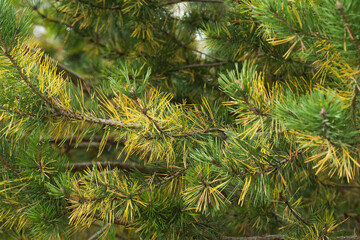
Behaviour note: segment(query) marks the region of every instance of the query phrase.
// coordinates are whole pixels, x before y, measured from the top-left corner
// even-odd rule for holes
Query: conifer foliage
[[[360,2],[355,0],[103,0],[0,0],[0,239],[355,239],[360,230],[360,169],[359,124]],[[32,33],[34,26],[42,26],[48,31],[43,38],[35,38]]]

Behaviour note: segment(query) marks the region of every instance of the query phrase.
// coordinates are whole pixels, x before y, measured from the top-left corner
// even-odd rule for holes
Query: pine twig
[[[355,46],[359,56],[357,57],[360,57],[360,45],[351,28],[344,11],[343,4],[341,2],[337,1],[336,4],[336,6],[343,21],[344,25],[346,29],[349,34],[349,35]]]
[[[95,40],[85,33],[75,28],[71,25],[65,22],[59,21],[60,20],[50,18],[44,14],[40,12],[38,8],[35,6],[31,4],[29,4],[32,8],[40,17],[49,22],[50,22],[67,27],[67,28],[71,29],[77,34],[83,38],[89,39],[88,40],[88,41],[102,48],[106,48],[106,45],[96,40]],[[111,48],[110,51],[118,55],[119,56],[128,56],[128,54],[119,50],[115,48]]]
[[[85,169],[91,168],[94,166],[99,166],[100,164],[101,168],[104,168],[109,167],[110,169],[117,168],[132,171],[135,169],[143,173],[150,173],[153,171],[143,166],[139,165],[135,163],[115,162],[110,162],[106,161],[104,162],[92,162],[74,163],[70,164],[69,167],[73,172],[87,170]]]
[[[169,181],[170,181],[182,175],[187,169],[188,168],[183,168],[179,171],[178,171],[171,175],[165,178],[159,182],[153,185],[146,188],[140,190],[133,195],[131,196],[138,195],[139,195],[145,192],[149,189],[151,188],[155,188],[159,187],[163,185]]]
[[[292,25],[288,22],[276,11],[271,7],[269,5],[269,8],[270,12],[274,14],[277,19],[284,24],[291,30],[296,33],[300,32],[305,35],[312,37],[316,39],[326,40],[330,40],[330,38],[324,36],[320,36],[313,33],[309,33]]]
[[[93,240],[97,239],[97,237],[103,233],[107,228],[110,228],[108,227],[112,225],[109,223],[107,223],[104,227],[99,230],[93,235],[89,238],[87,239],[89,240]]]
[[[7,112],[14,113],[19,115],[24,116],[36,117],[36,115],[32,113],[28,112],[25,112],[23,111],[10,109],[6,107],[0,106],[0,110],[6,111]]]
[[[211,55],[207,53],[201,51],[197,49],[185,44],[181,41],[176,38],[176,37],[169,33],[165,31],[162,32],[164,33],[168,36],[178,45],[186,49],[188,49],[192,51],[196,52],[200,54],[208,57],[220,62],[232,62],[231,60],[227,59],[225,59]]]
[[[78,0],[80,3],[90,6],[90,7],[99,9],[104,10],[115,10],[120,11],[124,8],[120,6],[109,6],[111,7],[96,5],[89,2],[87,2],[83,0]]]
[[[184,2],[188,2],[205,3],[224,3],[224,1],[222,0],[171,0],[161,6],[163,6],[170,5]]]
[[[138,100],[139,99],[135,92],[136,91],[132,88],[131,90],[132,98],[131,98],[135,104],[138,109],[140,110],[143,115],[147,117],[150,122],[152,122],[158,131],[163,134],[166,135],[163,128],[150,116],[148,114],[148,110],[147,108],[143,108],[140,104]]]
[[[211,67],[220,66],[228,63],[227,61],[224,61],[220,62],[209,63],[199,64],[193,64],[182,66],[175,70],[171,70],[174,71],[186,69],[200,68],[207,67]]]
[[[309,223],[306,222],[299,214],[295,212],[288,201],[284,196],[283,193],[281,193],[280,198],[287,206],[292,214],[299,220],[303,223],[308,226],[310,226]]]
[[[10,162],[5,159],[4,157],[0,156],[0,161],[4,163],[6,166],[7,167],[17,174],[17,175],[21,176],[21,172]]]
[[[354,96],[351,103],[352,111],[352,119],[356,128],[357,128],[356,114],[357,110],[356,112],[357,104],[357,96],[359,91],[359,87],[356,85],[354,89]]]
[[[242,237],[237,237],[223,236],[222,235],[221,240],[284,240],[288,238],[284,235],[266,235],[264,236],[260,236]]]

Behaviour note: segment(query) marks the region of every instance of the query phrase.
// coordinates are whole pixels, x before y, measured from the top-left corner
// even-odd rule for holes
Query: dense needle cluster
[[[0,0],[0,239],[296,239],[359,239],[355,236],[360,230],[360,167],[359,124],[360,2],[355,0],[61,0]],[[44,27],[48,32],[41,38],[34,38],[31,33],[35,25]]]

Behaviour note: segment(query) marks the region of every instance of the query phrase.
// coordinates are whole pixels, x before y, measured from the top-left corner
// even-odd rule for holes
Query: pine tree
[[[356,0],[123,0],[0,0],[0,234],[1,239],[307,239],[355,239],[360,229],[360,175],[359,119],[360,3]],[[35,38],[31,31],[37,26],[42,26],[48,31],[43,38]]]

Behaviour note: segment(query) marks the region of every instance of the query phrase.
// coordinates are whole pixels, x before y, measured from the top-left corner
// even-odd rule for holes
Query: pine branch
[[[37,95],[45,102],[50,106],[54,105],[52,103],[52,102],[33,86],[27,76],[23,74],[23,73],[20,67],[17,63],[15,59],[10,53],[2,39],[0,39],[1,44],[3,49],[4,54],[10,61],[17,71],[21,78],[33,92]]]
[[[222,62],[207,63],[199,64],[193,64],[182,66],[174,70],[169,70],[172,71],[177,71],[185,69],[201,68],[210,67],[219,66],[229,63],[226,61]]]
[[[89,96],[91,91],[96,93],[94,86],[86,79],[78,74],[72,70],[66,67],[62,64],[58,62],[57,63],[56,62],[58,74],[59,73],[63,71],[64,72],[64,76],[65,78],[67,77],[72,81],[75,86],[77,86],[81,85],[84,92]]]
[[[356,37],[351,28],[344,11],[343,4],[341,2],[337,1],[336,4],[336,6],[343,21],[344,25],[346,29],[349,34],[349,35],[355,46],[358,53],[358,58],[360,58],[360,46],[358,41]]]
[[[50,22],[67,27],[67,28],[71,29],[77,34],[83,38],[85,38],[90,42],[102,48],[105,48],[106,50],[107,46],[106,45],[94,39],[89,35],[75,28],[71,25],[65,22],[59,21],[60,20],[50,18],[44,14],[40,12],[38,8],[36,6],[29,4],[32,8],[40,17],[49,22]],[[116,54],[121,57],[126,56],[130,57],[128,53],[123,52],[115,48],[111,48],[110,51],[111,52]]]
[[[164,178],[164,179],[157,183],[153,185],[146,188],[140,190],[131,196],[139,195],[145,192],[151,188],[157,188],[174,179],[182,175],[187,169],[187,166],[186,168],[182,168],[181,170],[176,172],[173,174],[169,176]]]
[[[208,129],[204,129],[196,130],[191,132],[180,134],[174,134],[168,135],[175,138],[180,138],[194,136],[200,134],[215,132],[223,132],[225,131],[219,128],[206,128]]]
[[[303,223],[308,226],[310,226],[310,224],[305,221],[299,214],[295,212],[288,201],[284,196],[282,192],[280,195],[280,199],[284,202],[289,209],[292,214],[299,220]]]
[[[77,138],[75,137],[69,137],[65,138],[50,138],[49,141],[51,143],[55,143],[55,144],[59,143],[63,144],[62,143],[69,145],[69,146],[74,145],[76,144],[74,143],[73,142],[74,138]],[[92,142],[97,142],[99,145],[103,138],[103,135],[86,135],[80,140],[83,142],[89,143],[90,141]],[[116,141],[115,138],[111,137],[108,137],[106,143],[108,145],[115,146],[119,144],[122,144],[126,141],[122,140]]]
[[[0,38],[0,42],[4,50],[4,54],[10,61],[15,68],[18,73],[20,77],[36,95],[38,95],[55,113],[68,118],[71,119],[81,120],[93,123],[101,124],[116,127],[134,127],[130,124],[126,124],[110,119],[106,119],[93,117],[88,115],[85,115],[78,113],[66,110],[65,110],[60,106],[45,96],[38,90],[34,87],[26,75],[24,75],[20,67],[17,63],[14,57],[9,53],[7,48],[6,47],[4,42]]]
[[[282,240],[289,239],[284,235],[264,235],[266,236],[261,236],[243,237],[237,237],[223,236],[222,235],[221,240]]]
[[[138,100],[138,96],[136,94],[134,89],[132,88],[130,93],[132,94],[132,98],[131,98],[137,107],[141,112],[143,115],[147,117],[150,122],[152,122],[158,131],[163,134],[166,135],[163,128],[151,117],[147,114],[148,110],[147,108],[143,108],[140,104]]]
[[[242,90],[241,95],[242,99],[246,105],[255,115],[260,116],[267,116],[267,114],[266,113],[262,113],[258,108],[254,107],[250,104],[249,100],[245,93]],[[243,86],[242,87],[243,89]]]
[[[79,2],[86,5],[90,6],[90,7],[99,9],[104,10],[115,10],[119,11],[120,9],[120,11],[124,8],[120,6],[109,6],[111,7],[97,5],[89,2],[87,2],[83,0],[76,0]]]
[[[19,170],[11,163],[4,158],[5,157],[0,156],[0,161],[4,163],[8,168],[14,172],[19,176],[22,177],[20,170]]]
[[[291,30],[296,33],[301,33],[305,35],[316,39],[325,40],[332,40],[328,37],[322,36],[317,35],[313,33],[309,33],[302,29],[298,28],[297,27],[292,25],[288,22],[274,9],[270,6],[269,7],[270,12],[272,12],[278,20],[279,20]]]
[[[146,168],[146,167],[139,165],[135,163],[115,162],[110,162],[107,161],[103,162],[89,162],[75,163],[69,164],[69,168],[72,172],[81,171],[88,169],[90,169],[94,166],[99,167],[99,166],[103,169],[108,168],[112,169],[117,168],[129,171],[134,171],[134,169],[147,174],[153,172],[154,170]]]
[[[161,6],[163,6],[170,5],[184,2],[188,2],[203,3],[224,3],[224,1],[222,0],[171,0]]]
[[[10,108],[0,106],[0,110],[7,111],[5,112],[13,113],[17,114],[21,116],[36,117],[38,117],[34,114],[29,112],[19,111],[21,110],[8,109]]]
[[[111,226],[110,222],[109,224],[108,222],[104,227],[99,230],[93,235],[89,238],[87,239],[90,240],[94,240],[98,238],[98,236],[102,234],[105,230]]]
[[[162,32],[175,42],[175,43],[184,48],[196,52],[200,54],[208,57],[220,62],[234,62],[228,59],[225,59],[211,55],[189,46],[185,44],[176,38],[176,37],[169,33],[165,31]]]
[[[359,89],[358,85],[355,85],[354,90],[354,95],[351,103],[352,115],[352,120],[354,124],[355,128],[357,128],[357,122],[356,118],[357,108],[357,94],[358,96]]]

